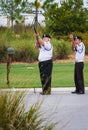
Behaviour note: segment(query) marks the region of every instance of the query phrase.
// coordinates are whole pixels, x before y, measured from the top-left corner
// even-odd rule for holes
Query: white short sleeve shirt
[[[78,44],[75,52],[76,53],[75,58],[75,62],[84,62],[85,50],[85,45],[83,43],[82,41],[79,45]]]
[[[49,42],[44,42],[44,46],[41,45],[40,49],[39,47],[39,54],[38,58],[39,62],[40,62],[52,59],[53,47],[51,43]]]

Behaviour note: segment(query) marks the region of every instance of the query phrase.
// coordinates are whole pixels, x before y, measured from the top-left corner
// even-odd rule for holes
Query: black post
[[[9,78],[10,68],[10,64],[11,64],[14,52],[14,49],[12,48],[8,48],[7,51],[7,85],[9,86],[10,81]]]
[[[35,27],[37,31],[38,23],[38,10],[36,6],[35,17]]]

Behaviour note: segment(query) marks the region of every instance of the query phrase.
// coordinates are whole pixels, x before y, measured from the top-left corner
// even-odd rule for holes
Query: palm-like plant
[[[26,113],[25,109],[25,105],[23,103],[24,96],[25,94],[21,92],[22,93],[12,93],[10,92],[6,94],[5,92],[1,94],[0,99],[0,130],[53,130],[54,126],[55,128],[55,123],[50,124],[46,125],[47,120],[42,118],[42,114],[39,110],[39,109],[41,105],[41,103],[37,103],[32,106],[31,107]]]

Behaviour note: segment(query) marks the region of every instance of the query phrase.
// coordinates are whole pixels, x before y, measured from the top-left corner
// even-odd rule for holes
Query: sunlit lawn
[[[7,73],[6,64],[0,64],[0,88],[5,88],[9,87],[14,88],[12,87],[17,88],[28,88],[41,87],[39,71],[38,66],[37,64],[12,64],[10,70],[9,76],[10,84],[11,85],[7,86]],[[70,62],[66,63],[54,63],[53,65],[52,82],[52,87],[70,87],[74,86],[74,81],[73,77],[75,76],[73,76],[74,70],[74,63],[69,63]],[[84,74],[85,82],[85,86],[88,86],[88,62],[85,62]]]

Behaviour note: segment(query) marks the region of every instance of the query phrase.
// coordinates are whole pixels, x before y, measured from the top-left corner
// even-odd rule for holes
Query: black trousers
[[[48,61],[40,62],[39,61],[39,66],[40,76],[42,87],[42,91],[44,92],[51,93],[51,85],[52,71],[53,65],[52,60],[46,60]]]
[[[83,74],[84,64],[83,62],[77,62],[76,64],[75,62],[74,75],[74,79],[76,90],[78,93],[80,91],[85,92],[84,87],[84,78]]]

